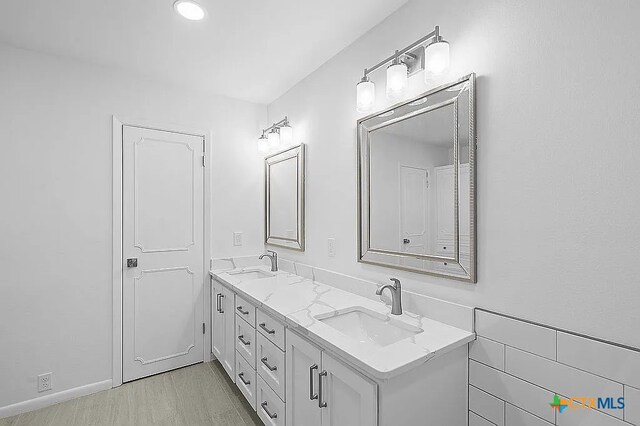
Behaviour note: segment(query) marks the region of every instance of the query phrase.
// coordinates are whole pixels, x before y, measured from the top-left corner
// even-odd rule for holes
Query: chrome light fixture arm
[[[414,59],[417,59],[417,55],[412,53],[416,48],[424,46],[425,47],[433,43],[444,41],[440,33],[439,26],[435,26],[434,30],[425,36],[411,44],[400,50],[398,50],[388,57],[372,67],[364,69],[363,81],[366,81],[367,76],[378,69],[402,56],[409,56]]]

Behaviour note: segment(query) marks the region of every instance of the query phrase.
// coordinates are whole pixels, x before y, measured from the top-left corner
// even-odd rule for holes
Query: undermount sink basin
[[[362,307],[352,307],[327,314],[322,315],[315,317],[321,322],[362,343],[369,343],[379,347],[384,347],[413,336],[423,332],[421,328],[413,326]]]
[[[242,270],[244,271],[233,272],[229,272],[229,276],[230,275],[240,278],[244,280],[250,280],[268,278],[275,276],[270,273],[260,270]]]

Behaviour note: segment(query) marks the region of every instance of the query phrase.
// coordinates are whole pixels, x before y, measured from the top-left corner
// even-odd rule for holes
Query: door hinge
[[[204,322],[202,325],[202,330],[203,334],[205,334],[206,326],[206,325]]]
[[[202,166],[205,167],[206,167],[206,157],[204,154],[202,157]]]

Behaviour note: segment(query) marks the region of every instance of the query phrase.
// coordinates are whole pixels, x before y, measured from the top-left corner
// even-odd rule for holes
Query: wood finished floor
[[[10,418],[0,419],[0,426],[78,426],[133,425],[137,426],[154,425],[181,426],[220,425],[244,426],[249,425],[263,425],[234,383],[227,376],[219,362],[215,361],[191,366],[125,384],[119,387]]]

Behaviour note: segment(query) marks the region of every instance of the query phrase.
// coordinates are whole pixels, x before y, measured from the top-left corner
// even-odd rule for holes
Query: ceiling
[[[227,96],[266,104],[274,100],[405,3],[408,0],[261,0],[198,0],[207,10],[208,16],[204,21],[191,22],[174,13],[172,0],[20,0],[3,2],[0,17],[0,41],[18,47],[76,59],[115,68],[142,76]]]

